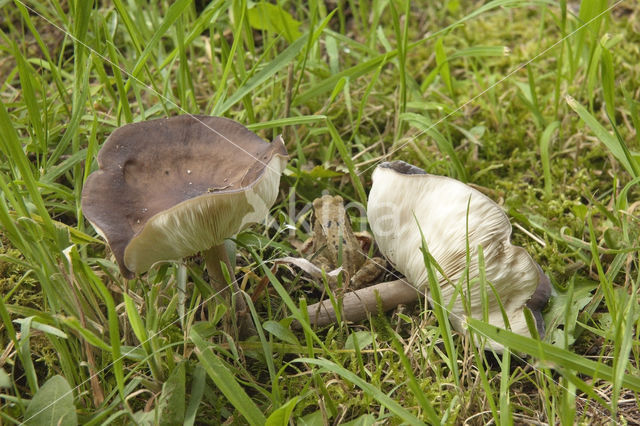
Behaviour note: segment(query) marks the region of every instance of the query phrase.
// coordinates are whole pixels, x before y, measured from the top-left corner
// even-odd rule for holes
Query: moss
[[[18,250],[9,247],[7,242],[0,247],[0,265],[0,294],[5,295],[10,295],[5,303],[10,304],[14,304],[35,309],[42,309],[43,305],[43,295],[40,286],[30,273],[29,270],[18,264],[9,260],[9,258],[25,260]]]
[[[24,258],[18,250],[11,247],[8,241],[4,236],[0,236],[0,295],[7,298],[4,302],[9,308],[11,320],[19,318],[18,314],[11,314],[11,305],[29,308],[36,310],[43,310],[44,301],[42,292],[39,284],[32,276],[26,267],[9,259],[14,259],[24,262]],[[43,381],[59,372],[58,354],[52,344],[44,334],[32,329],[29,342],[31,357],[38,377]],[[6,328],[2,327],[0,331],[0,347],[6,347],[9,343],[10,339],[6,332]],[[17,357],[12,361],[17,362],[18,371],[22,369]],[[26,385],[26,382],[19,381],[18,385]],[[17,327],[16,332],[20,332],[18,324],[13,323]]]

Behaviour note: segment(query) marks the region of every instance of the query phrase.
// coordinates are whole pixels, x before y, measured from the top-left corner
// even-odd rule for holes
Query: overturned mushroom
[[[456,330],[464,333],[466,313],[460,295],[456,293],[456,284],[467,277],[467,246],[469,251],[469,284],[465,281],[461,288],[469,302],[470,316],[477,318],[483,318],[483,306],[479,282],[478,247],[483,247],[486,280],[500,297],[499,302],[488,284],[487,289],[489,323],[505,328],[500,303],[507,315],[511,331],[529,336],[523,310],[527,305],[534,314],[539,334],[544,335],[544,325],[540,311],[550,296],[551,288],[549,280],[525,250],[510,243],[511,227],[507,216],[497,204],[478,191],[454,179],[426,174],[423,170],[400,161],[378,165],[373,175],[373,183],[368,202],[368,220],[380,250],[414,287],[424,292],[428,291],[428,275],[420,248],[422,244],[421,229],[429,251],[444,273],[438,276],[445,308],[455,298],[449,313],[450,320]],[[499,350],[501,346],[494,342],[487,342],[489,346]]]
[[[129,278],[146,271],[157,261],[176,260],[203,250],[209,275],[216,290],[222,291],[226,286],[220,262],[225,263],[237,290],[223,242],[251,223],[264,219],[277,196],[280,178],[287,161],[287,152],[281,137],[270,144],[233,120],[216,117],[187,115],[126,125],[113,132],[104,144],[97,157],[99,170],[89,176],[83,189],[82,204],[83,212],[99,234],[106,239],[124,276]],[[244,311],[244,301],[238,297],[238,311]]]

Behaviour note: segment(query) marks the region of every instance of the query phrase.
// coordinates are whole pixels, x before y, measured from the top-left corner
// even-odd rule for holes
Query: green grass
[[[111,2],[70,1],[22,2],[0,1],[0,349],[0,423],[7,424],[76,418],[79,424],[205,423],[220,419],[231,424],[340,424],[499,423],[634,423],[640,418],[639,196],[640,150],[640,7],[633,1],[462,1],[278,2],[279,6],[241,1]],[[435,319],[446,316],[443,309],[429,310],[420,304],[373,317],[362,323],[315,330],[307,324],[306,307],[321,295],[305,277],[283,267],[272,269],[271,259],[299,255],[294,243],[310,237],[308,204],[325,191],[365,205],[373,167],[385,159],[404,159],[428,171],[469,182],[503,205],[514,223],[514,242],[527,248],[551,278],[557,292],[544,315],[548,328],[544,343],[498,331],[479,320],[469,323],[473,339],[491,337],[510,349],[500,356],[478,352],[470,341]],[[129,282],[121,276],[103,240],[84,219],[80,203],[83,182],[97,167],[95,156],[112,130],[126,123],[185,113],[220,115],[242,122],[268,140],[283,132],[291,158],[272,214],[273,226],[254,226],[236,237],[236,272],[249,296],[258,337],[236,342],[219,327],[222,314],[203,275],[204,262],[197,257],[183,264],[165,264]],[[354,216],[354,228],[364,224]]]

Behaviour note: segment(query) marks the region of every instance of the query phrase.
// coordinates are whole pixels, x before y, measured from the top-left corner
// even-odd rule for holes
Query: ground
[[[6,3],[0,6],[0,78],[0,152],[0,275],[0,348],[0,419],[7,424],[47,419],[57,413],[74,413],[81,424],[116,423],[250,423],[345,424],[444,422],[450,424],[516,423],[521,424],[640,424],[640,355],[638,289],[638,222],[640,118],[640,9],[634,1],[528,2],[514,0],[472,1],[264,2],[183,0],[175,2],[93,4],[89,2]],[[460,179],[489,196],[506,211],[513,225],[512,243],[525,247],[551,279],[555,293],[544,314],[547,324],[546,347],[508,335],[505,355],[478,352],[468,339],[437,321],[435,311],[421,303],[374,315],[365,321],[320,329],[298,328],[291,321],[301,319],[299,309],[322,298],[322,284],[289,266],[274,266],[273,259],[302,255],[300,246],[312,236],[311,202],[325,193],[344,197],[354,230],[368,229],[363,210],[376,164],[401,159],[433,173]],[[268,141],[283,133],[290,156],[269,221],[246,229],[234,238],[235,276],[251,299],[259,336],[243,342],[221,332],[222,307],[213,300],[201,256],[163,264],[133,280],[123,279],[106,244],[82,215],[81,196],[85,178],[98,168],[95,155],[113,129],[132,122],[187,113],[221,115],[242,123]],[[62,375],[74,395],[36,413],[37,399],[64,388],[54,376]],[[396,272],[390,269],[379,281],[391,280]]]

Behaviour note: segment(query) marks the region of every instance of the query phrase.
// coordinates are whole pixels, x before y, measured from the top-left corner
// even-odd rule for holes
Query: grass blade
[[[38,188],[37,183],[32,170],[31,164],[23,150],[17,133],[12,124],[13,122],[6,109],[4,102],[0,101],[0,132],[3,136],[0,140],[0,147],[7,158],[11,159],[11,164],[14,169],[14,179],[22,179],[24,182],[30,196],[31,201],[35,206],[38,213],[43,220],[45,229],[49,235],[55,235],[55,231],[53,223]]]
[[[571,96],[567,96],[566,100],[568,104],[581,118],[594,133],[598,138],[623,166],[633,178],[640,176],[640,167],[634,162],[630,162],[624,150],[628,150],[624,143],[613,136],[598,122],[596,118]]]
[[[224,395],[238,411],[251,425],[260,426],[265,425],[266,419],[259,408],[255,404],[236,380],[233,374],[213,351],[195,329],[191,327],[190,334],[190,338],[197,348],[196,355],[209,376]]]
[[[408,375],[408,385],[424,411],[431,424],[439,424],[441,418],[427,399],[421,389],[412,370],[411,364],[404,352],[404,350],[393,330],[388,330],[392,337],[392,343],[401,362],[406,374]]]
[[[379,389],[367,382],[363,380],[354,373],[335,363],[325,359],[299,358],[293,361],[308,364],[317,365],[330,372],[337,374],[341,377],[357,386],[388,409],[395,415],[408,424],[415,425],[421,425],[425,424]]]
[[[406,113],[401,117],[410,123],[411,125],[435,140],[439,150],[444,154],[448,156],[452,164],[452,168],[455,174],[455,177],[465,182],[468,180],[466,170],[455,149],[451,141],[440,133],[426,115],[411,113]]]
[[[469,317],[466,323],[476,332],[493,340],[517,352],[525,353],[551,365],[575,371],[594,378],[614,382],[614,371],[612,367],[585,358],[567,350],[559,348],[544,342],[532,339]],[[624,374],[620,383],[627,388],[636,392],[640,392],[640,377]]]
[[[149,41],[145,42],[145,48],[140,55],[130,74],[131,77],[128,81],[125,87],[125,92],[128,92],[134,81],[138,78],[146,63],[151,53],[162,38],[176,21],[183,13],[186,7],[191,4],[192,0],[180,0],[175,2],[169,7],[161,25],[157,28],[152,37]],[[125,24],[133,26],[133,24],[126,24],[129,20],[123,5],[118,8],[125,22]],[[118,0],[116,4],[120,3]],[[132,32],[131,36],[134,37]]]
[[[441,36],[436,42],[435,47],[436,63],[439,70],[441,77],[445,84],[450,95],[454,98],[454,93],[452,79],[449,66],[449,62],[443,45],[443,39]]]
[[[344,141],[330,119],[327,119],[326,123],[330,134],[340,155],[348,170],[353,184],[360,201],[363,205],[367,205],[367,196],[361,181],[359,175],[356,171],[352,156],[351,149],[346,147]]]
[[[457,362],[458,355],[453,340],[451,327],[446,309],[434,268],[435,260],[429,252],[422,229],[414,216],[417,225],[422,239],[422,244],[419,250],[422,252],[424,264],[428,274],[429,293],[433,310],[438,320],[438,324],[448,358],[446,361],[454,377],[456,385],[460,386],[460,377]]]
[[[212,112],[213,115],[222,115],[245,96],[254,91],[259,86],[291,62],[300,52],[305,45],[309,35],[305,34],[294,42],[262,69],[247,81],[232,95],[221,104],[216,104]]]
[[[550,163],[550,147],[553,135],[560,125],[560,121],[554,121],[546,127],[540,139],[540,153],[543,170],[545,194],[549,197],[552,195],[552,179]]]

